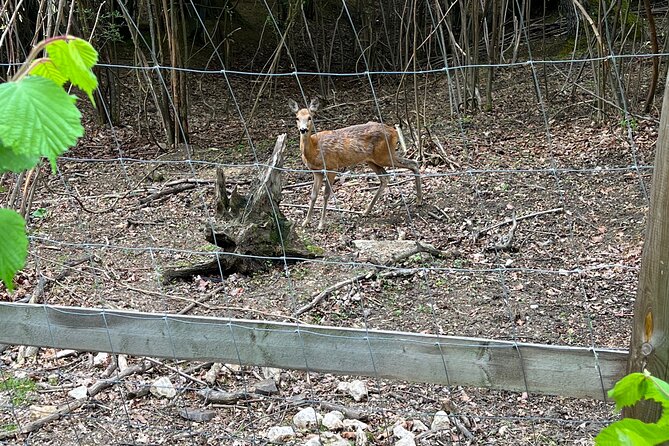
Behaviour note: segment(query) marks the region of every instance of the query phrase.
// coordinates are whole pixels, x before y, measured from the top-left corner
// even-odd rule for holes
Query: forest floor
[[[304,218],[312,178],[300,160],[297,131],[285,98],[300,98],[295,80],[275,83],[249,119],[255,93],[248,78],[230,79],[247,126],[242,126],[222,76],[191,77],[191,155],[184,148],[164,150],[157,143],[156,110],[143,109],[131,73],[121,73],[124,124],[113,129],[97,123],[89,109],[85,113],[87,135],[58,164],[58,175],[43,176],[29,228],[33,237],[28,267],[18,277],[16,293],[0,297],[11,302],[33,293],[41,276],[50,279],[43,303],[173,313],[202,298],[187,314],[284,321],[320,291],[365,269],[375,258],[361,258],[353,240],[416,240],[458,252],[452,259],[419,253],[396,266],[417,268],[410,275],[362,280],[336,291],[298,319],[303,323],[452,335],[548,344],[625,349],[629,342],[646,215],[652,165],[658,122],[639,118],[631,122],[635,145],[630,145],[627,126],[616,115],[601,123],[594,122],[591,97],[563,88],[564,77],[548,70],[549,95],[538,105],[528,67],[499,70],[492,111],[451,114],[445,76],[424,78],[424,122],[431,132],[423,137],[443,144],[446,159],[434,143],[426,144],[422,172],[425,203],[416,207],[412,178],[399,170],[370,216],[361,216],[378,183],[362,166],[337,176],[325,230],[316,230],[318,216],[298,234],[324,257],[310,261],[274,265],[254,276],[205,277],[162,283],[160,269],[207,258],[212,250],[202,236],[214,213],[214,189],[212,181],[144,203],[139,200],[166,188],[171,181],[195,178],[214,181],[216,162],[225,164],[226,178],[243,192],[257,172],[254,163],[267,161],[278,133],[288,133],[288,154],[281,211],[297,224]],[[205,380],[213,365],[163,361],[150,370],[124,379],[69,415],[7,444],[265,444],[268,427],[287,424],[300,407],[291,403],[296,397],[368,410],[367,444],[393,444],[392,427],[403,420],[409,430],[421,421],[429,427],[435,411],[446,410],[463,424],[418,440],[418,444],[590,444],[598,431],[615,417],[610,403],[533,394],[366,379],[370,394],[360,403],[337,391],[337,383],[355,378],[284,370],[279,377],[279,395],[209,406],[196,396],[203,386],[188,377]],[[39,408],[66,403],[69,389],[98,380],[111,359],[84,353],[60,354],[43,348],[23,360],[14,346],[0,355],[0,375],[26,376],[39,385],[0,413],[0,428],[27,423]],[[322,100],[316,126],[330,129],[379,118],[395,124],[396,78],[380,78],[372,92],[366,78],[331,80],[333,96]],[[231,392],[248,390],[264,377],[260,368],[230,366],[214,374],[216,386]],[[486,250],[509,231],[508,224],[475,239],[476,231],[509,218],[559,208],[563,209],[519,221],[510,251]],[[175,399],[160,399],[150,394],[130,399],[129,389],[145,386],[166,375],[181,389]],[[183,419],[178,410],[184,407],[214,408],[214,419],[200,423]],[[300,86],[307,92],[318,91],[318,79],[308,79]],[[307,434],[300,434],[286,444],[303,444]],[[174,373],[168,366],[187,371],[188,378]],[[417,159],[417,151],[411,147],[407,156]]]

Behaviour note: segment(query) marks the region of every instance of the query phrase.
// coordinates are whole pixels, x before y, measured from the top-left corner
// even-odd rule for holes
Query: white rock
[[[425,432],[430,430],[422,421],[418,420],[412,420],[412,431],[415,432]]]
[[[402,424],[396,424],[393,428],[393,433],[395,437],[399,439],[408,438],[412,439],[416,436],[411,432],[406,429]]]
[[[119,371],[120,372],[122,372],[128,368],[127,357],[126,355],[118,355],[117,359],[117,363]]]
[[[269,442],[283,442],[292,438],[296,435],[292,427],[288,426],[275,426],[270,428],[267,432],[266,436]]]
[[[60,350],[56,352],[56,358],[58,359],[62,359],[70,356],[74,356],[77,352],[76,350],[66,349],[62,350]]]
[[[302,446],[322,446],[322,444],[318,435],[315,435],[311,437],[305,442],[304,442]]]
[[[265,379],[273,379],[276,383],[280,382],[281,375],[282,369],[278,368],[268,367],[262,367],[261,370],[262,374]]]
[[[161,377],[152,383],[150,388],[150,392],[155,396],[160,397],[164,397],[170,399],[175,397],[177,392],[172,383],[168,377]]]
[[[343,382],[338,383],[337,391],[346,392],[356,401],[360,401],[368,396],[368,391],[365,382],[359,380],[355,380],[349,383]]]
[[[413,437],[402,437],[404,438],[400,438],[396,443],[395,441],[395,446],[417,446]]]
[[[223,366],[221,363],[214,363],[204,375],[204,379],[207,383],[211,384],[215,383],[221,370]]]
[[[332,430],[338,430],[343,428],[344,426],[343,424],[344,416],[341,412],[337,411],[332,411],[327,413],[323,416],[322,423],[327,429]]]
[[[346,419],[342,421],[345,428],[353,427],[357,430],[367,430],[369,425],[359,420],[351,419]]]
[[[99,366],[104,364],[107,363],[107,362],[109,358],[109,354],[105,352],[101,352],[99,353],[93,357],[93,365],[95,366]]]
[[[442,411],[439,411],[435,413],[433,420],[431,424],[431,430],[435,431],[440,430],[446,429],[450,429],[451,425],[450,421],[446,412]]]
[[[307,429],[311,427],[318,427],[322,420],[322,416],[315,411],[315,409],[309,407],[301,410],[293,416],[293,423],[295,427],[299,430],[303,430]]]
[[[85,386],[79,386],[67,392],[69,397],[70,395],[70,397],[78,400],[87,398],[88,394],[87,393],[87,387]]]
[[[350,441],[343,439],[340,435],[330,432],[324,432],[321,434],[321,438],[323,446],[350,446]]]
[[[356,429],[356,434],[355,445],[358,446],[366,446],[367,444],[367,436],[363,430],[359,429],[357,431]]]

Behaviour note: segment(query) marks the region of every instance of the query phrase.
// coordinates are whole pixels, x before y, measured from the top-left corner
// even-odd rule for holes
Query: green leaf
[[[634,446],[653,446],[669,440],[669,430],[666,426],[662,426],[655,424],[648,424],[636,419],[628,418],[618,421],[603,429],[595,439],[595,444],[603,446],[627,445]]]
[[[40,158],[38,156],[22,155],[17,154],[8,147],[3,146],[0,140],[0,173],[8,172],[9,171],[17,173],[30,169],[38,163]]]
[[[30,71],[30,75],[34,75],[43,77],[51,80],[55,82],[62,87],[68,79],[55,65],[52,60],[47,58],[43,58],[38,60],[34,67]]]
[[[57,68],[70,82],[83,90],[88,96],[92,103],[95,103],[92,94],[97,87],[98,83],[97,78],[90,69],[97,63],[98,57],[98,53],[87,41],[77,38],[69,38],[67,39],[56,39],[46,45],[46,51],[52,61]]]
[[[39,208],[31,212],[31,216],[36,219],[38,219],[46,217],[48,212],[46,208]]]
[[[75,105],[76,97],[69,95],[53,81],[37,76],[28,76],[19,81],[0,84],[0,140],[5,148],[10,148],[15,154],[25,157],[23,161],[44,156],[50,160],[55,170],[55,159],[76,143],[78,138],[83,135],[83,128],[81,124],[81,114]],[[15,166],[20,160],[9,160],[10,166]]]
[[[0,209],[0,279],[4,282],[6,287],[11,291],[13,290],[13,278],[16,272],[24,266],[27,255],[28,239],[25,232],[25,221],[19,214],[12,210],[6,209]]]
[[[624,407],[628,407],[633,405],[641,399],[643,398],[646,390],[646,376],[642,373],[631,373],[620,380],[615,384],[614,388],[608,392],[608,396],[612,398],[616,401],[616,410],[620,410]]]

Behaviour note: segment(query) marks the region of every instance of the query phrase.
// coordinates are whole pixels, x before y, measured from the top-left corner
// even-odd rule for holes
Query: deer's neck
[[[315,160],[317,155],[317,145],[312,131],[309,131],[304,134],[300,134],[300,147],[303,159],[308,165]]]

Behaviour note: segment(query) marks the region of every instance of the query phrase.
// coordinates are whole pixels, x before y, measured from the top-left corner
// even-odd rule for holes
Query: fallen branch
[[[547,214],[552,213],[562,213],[564,209],[561,207],[548,210],[536,212],[528,214],[518,217],[514,219],[507,219],[503,222],[492,225],[480,230],[475,234],[474,239],[476,241],[483,235],[494,229],[496,229],[505,225],[509,224],[526,219]]]
[[[121,372],[118,376],[111,378],[98,381],[87,389],[88,398],[72,401],[59,406],[55,412],[32,422],[22,425],[21,428],[13,431],[0,432],[0,441],[9,438],[33,432],[47,424],[58,419],[63,416],[73,412],[86,404],[90,398],[94,398],[100,392],[116,384],[120,383],[122,378],[138,373],[143,373],[151,368],[150,364],[143,362],[135,366],[129,367]]]
[[[499,243],[488,245],[483,251],[507,251],[512,250],[512,245],[516,229],[518,225],[516,216],[515,218],[515,211],[512,215],[512,224],[506,236],[500,238]]]
[[[456,252],[452,250],[442,251],[420,242],[416,242],[416,246],[412,249],[404,252],[394,257],[381,266],[377,266],[374,270],[365,273],[361,273],[351,278],[339,282],[312,296],[312,300],[308,303],[294,312],[295,317],[299,316],[315,307],[325,298],[337,290],[361,280],[367,280],[374,279],[378,277],[385,277],[397,275],[404,275],[410,273],[412,274],[420,269],[404,269],[387,271],[384,267],[391,266],[416,254],[423,252],[431,254],[438,257],[451,257]]]
[[[178,184],[172,187],[167,188],[160,191],[152,194],[139,200],[141,205],[145,205],[151,202],[164,197],[172,194],[176,194],[188,190],[193,189],[201,185],[200,183],[181,183],[183,184]]]

